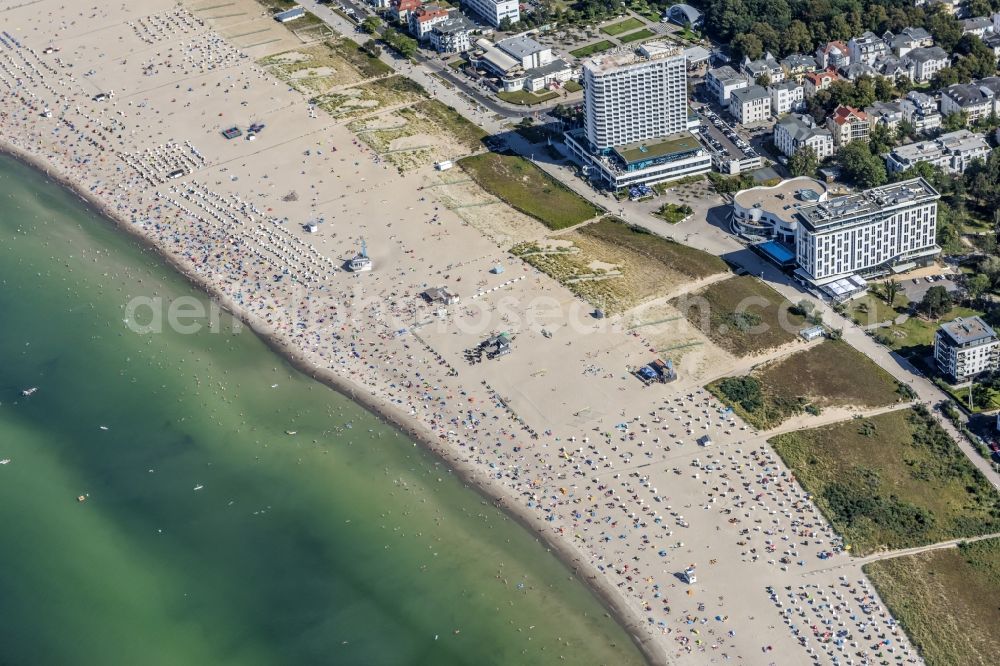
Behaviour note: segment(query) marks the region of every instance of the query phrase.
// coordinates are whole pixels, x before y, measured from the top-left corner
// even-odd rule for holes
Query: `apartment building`
[[[756,84],[749,87],[733,91],[728,109],[731,115],[740,123],[744,125],[765,121],[771,117],[771,97],[766,89]]]
[[[800,84],[793,80],[789,80],[772,85],[767,88],[771,101],[771,111],[774,116],[780,116],[789,113],[803,110],[805,106],[804,95],[804,87]]]
[[[512,23],[517,23],[520,19],[518,0],[464,0],[462,6],[478,16],[494,27],[499,27],[500,23],[506,18]]]
[[[959,318],[941,325],[935,335],[934,356],[939,371],[954,383],[965,382],[983,373],[996,370],[1000,359],[1000,343],[994,330],[979,317]]]
[[[867,114],[855,108],[841,105],[836,108],[834,112],[827,120],[827,125],[831,132],[837,147],[842,147],[854,141],[869,141],[871,122]]]
[[[890,173],[902,172],[921,162],[925,162],[941,168],[946,172],[960,174],[976,159],[985,159],[989,154],[991,149],[984,136],[963,129],[953,132],[943,134],[936,138],[917,142],[897,147],[887,156],[886,165]]]
[[[729,103],[733,91],[749,87],[751,81],[743,74],[726,65],[718,68],[709,70],[705,78],[705,85],[721,106],[726,107]]]
[[[817,127],[810,116],[806,115],[789,114],[778,121],[774,127],[773,138],[775,145],[785,156],[790,157],[803,147],[811,148],[820,160],[833,155],[834,149],[834,143],[830,131],[821,127]]]

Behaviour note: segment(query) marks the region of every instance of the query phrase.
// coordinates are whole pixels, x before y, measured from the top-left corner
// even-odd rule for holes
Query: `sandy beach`
[[[474,486],[543,539],[605,601],[654,664],[919,663],[919,658],[842,544],[765,440],[700,387],[732,359],[707,343],[689,354],[677,382],[644,386],[626,369],[652,361],[654,344],[616,319],[596,320],[585,302],[508,252],[505,233],[486,234],[441,201],[450,194],[430,164],[401,173],[356,137],[347,120],[330,116],[254,62],[269,53],[264,46],[242,51],[171,0],[104,6],[0,0],[0,146],[70,187],[124,229],[142,239],[305,371],[357,400],[423,442]],[[469,364],[465,352],[501,330],[513,336],[512,354]],[[419,294],[432,287],[447,287],[461,298],[451,305],[427,304]],[[375,267],[371,272],[351,273],[343,268],[364,242]],[[146,312],[123,305],[125,330],[146,325]],[[236,125],[244,135],[228,140],[220,132]],[[257,122],[265,126],[250,142],[246,129]],[[695,584],[682,579],[686,568],[697,574]]]

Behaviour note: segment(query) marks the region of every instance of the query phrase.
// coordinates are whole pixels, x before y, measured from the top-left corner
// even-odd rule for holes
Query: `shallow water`
[[[12,459],[0,471],[0,662],[13,664],[365,664],[552,664],[641,664],[639,652],[588,591],[525,530],[510,521],[413,443],[347,399],[293,370],[247,330],[236,335],[227,316],[196,334],[132,332],[124,323],[130,298],[162,296],[166,304],[197,294],[175,273],[37,173],[0,157],[0,458]],[[40,387],[31,398],[20,397],[21,388]]]

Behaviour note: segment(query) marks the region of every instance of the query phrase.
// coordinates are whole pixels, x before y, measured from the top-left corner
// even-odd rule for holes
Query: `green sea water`
[[[228,318],[196,334],[138,334],[125,327],[126,305],[133,296],[162,297],[166,303],[198,294],[161,261],[81,206],[80,202],[24,166],[0,157],[0,458],[12,461],[0,467],[0,665],[165,665],[348,664],[352,665],[641,664],[637,649],[580,582],[529,534],[459,482],[441,463],[352,402],[292,369],[247,330],[236,335]],[[40,390],[27,399],[19,391],[34,385]]]

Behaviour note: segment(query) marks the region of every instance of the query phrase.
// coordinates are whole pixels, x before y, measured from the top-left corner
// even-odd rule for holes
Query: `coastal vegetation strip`
[[[824,407],[846,407],[873,408],[891,405],[909,396],[909,391],[898,383],[891,375],[868,358],[843,341],[829,340],[754,369],[748,376],[724,378],[711,383],[706,388],[734,410],[743,419],[761,430],[775,428],[789,418],[804,412],[818,414]]]
[[[716,344],[726,351],[740,357],[757,354],[797,340],[797,332],[807,322],[805,317],[792,311],[792,305],[769,286],[751,276],[737,276],[714,283],[703,289],[673,300],[671,304],[682,312],[693,326],[702,331]]]
[[[540,169],[528,160],[516,155],[490,152],[465,158],[457,162],[481,187],[518,210],[537,219],[550,229],[557,230],[575,226],[600,214],[601,210]]]
[[[627,224],[614,216],[607,216],[598,221],[552,239],[519,244],[511,251],[530,264],[557,280],[596,308],[610,314],[620,313],[641,303],[663,296],[684,283],[726,271],[726,264],[714,256]]]
[[[864,570],[895,617],[900,623],[928,666],[950,666],[955,664],[987,666],[996,662],[996,655],[1000,654],[1000,641],[996,629],[1000,621],[1000,608],[997,603],[1000,592],[1000,539],[961,544],[956,548],[943,549],[869,563]]]
[[[860,556],[883,549],[909,548],[953,539],[997,532],[1000,528],[1000,498],[925,408],[921,406],[809,430],[779,435],[768,440],[837,531]]]

